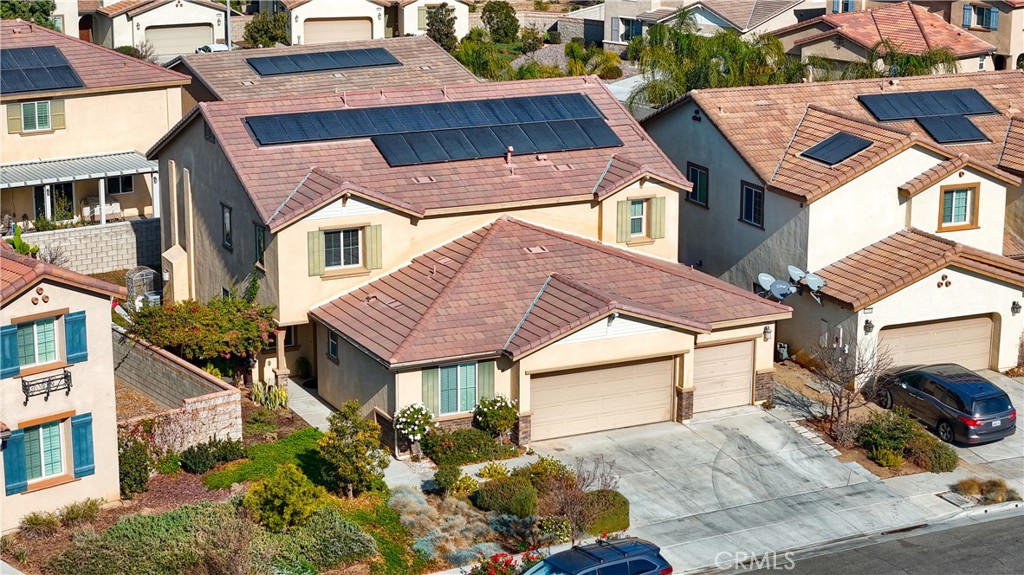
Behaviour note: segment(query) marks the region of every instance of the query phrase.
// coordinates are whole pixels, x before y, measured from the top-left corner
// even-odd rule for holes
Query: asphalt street
[[[1016,575],[1024,573],[1024,515],[1016,514],[1011,517],[979,523],[972,521],[962,526],[916,534],[910,532],[905,536],[864,546],[811,557],[779,554],[775,556],[753,558],[750,565],[758,570],[736,570],[732,573],[757,574],[761,575],[785,573],[792,575]]]

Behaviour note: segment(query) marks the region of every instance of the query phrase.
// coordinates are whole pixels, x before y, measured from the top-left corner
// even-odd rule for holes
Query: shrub
[[[455,551],[469,549],[478,541],[493,539],[494,533],[488,525],[482,513],[456,498],[449,498],[438,502],[436,507],[428,503],[425,496],[418,489],[407,486],[401,486],[392,491],[388,504],[398,515],[402,524],[406,527],[414,541],[412,546],[416,553],[426,561],[432,561],[442,556],[446,556]]]
[[[512,473],[513,476],[526,477],[541,494],[545,494],[553,481],[562,478],[569,478],[572,474],[568,467],[558,460],[552,457],[541,455],[538,460],[526,466],[515,469]]]
[[[602,68],[599,74],[599,78],[606,80],[612,80],[622,78],[623,72],[621,66],[615,65]]]
[[[543,539],[536,517],[532,516],[526,517],[521,517],[514,515],[500,515],[491,513],[489,517],[489,525],[499,537],[505,548],[515,550],[525,550],[533,548],[541,544]]]
[[[31,512],[23,517],[20,523],[20,534],[27,539],[37,539],[49,537],[55,535],[59,529],[60,525],[60,519],[56,514],[48,512]]]
[[[495,397],[481,400],[474,410],[474,425],[480,429],[496,436],[502,436],[510,431],[516,424],[518,420],[518,409],[514,400],[510,400],[506,397],[499,395]]]
[[[310,377],[312,373],[312,368],[310,360],[304,356],[299,356],[294,363],[295,376],[300,379],[306,379]]]
[[[533,0],[533,9],[536,11],[549,11],[549,4],[547,0]]]
[[[833,438],[840,447],[849,448],[856,445],[863,425],[860,421],[852,421],[850,422],[838,422],[833,431]]]
[[[216,465],[217,461],[215,455],[213,446],[208,442],[195,445],[188,448],[181,452],[179,460],[181,468],[188,473],[199,474],[205,473]]]
[[[965,496],[977,496],[981,494],[981,482],[976,478],[966,478],[953,485],[953,490],[959,494]]]
[[[250,399],[256,404],[273,411],[282,409],[288,405],[288,393],[286,387],[258,380],[254,382],[252,390],[250,392]]]
[[[237,460],[246,457],[245,449],[241,440],[233,440],[229,439],[219,440],[215,439],[211,441],[214,457],[218,463],[223,463]]]
[[[280,466],[274,476],[258,483],[244,496],[243,505],[253,513],[254,517],[271,531],[280,532],[303,524],[321,503],[326,493],[322,487],[315,485],[293,464],[285,464]]]
[[[957,453],[952,447],[944,443],[938,442],[930,449],[921,453],[919,459],[914,460],[915,464],[926,470],[934,473],[949,472],[954,471],[957,467],[959,460]]]
[[[518,563],[514,555],[502,552],[498,552],[491,555],[482,557],[479,563],[469,570],[467,575],[516,575],[520,572]]]
[[[540,529],[543,543],[550,546],[572,540],[572,527],[571,523],[566,517],[560,516],[550,516],[543,518],[540,522]]]
[[[506,477],[510,475],[510,472],[508,468],[505,464],[498,462],[488,462],[485,466],[478,471],[477,476],[483,479],[494,479],[502,477]]]
[[[619,492],[614,490],[598,490],[588,493],[591,503],[599,511],[596,518],[587,529],[590,534],[598,535],[627,530],[629,526],[629,500]]]
[[[479,489],[479,482],[467,474],[462,474],[450,488],[450,494],[458,496],[467,496]]]
[[[174,475],[181,471],[180,454],[173,451],[168,451],[162,455],[156,460],[154,468],[157,473],[167,475]]]
[[[433,477],[435,485],[439,488],[442,493],[447,494],[451,491],[452,486],[456,483],[463,474],[461,468],[456,465],[447,464],[439,466]]]
[[[516,11],[510,3],[504,0],[489,0],[484,6],[482,11],[481,20],[495,43],[509,43],[515,41],[519,29],[519,23],[516,17]]]
[[[508,446],[499,446],[487,432],[477,429],[460,429],[450,432],[439,429],[434,429],[424,437],[422,443],[423,453],[438,465],[465,465],[489,460],[506,458],[516,453],[515,449]]]
[[[15,536],[12,534],[8,534],[6,535],[0,536],[0,555],[7,554],[11,553],[16,545]]]
[[[992,479],[981,482],[980,486],[981,496],[981,504],[986,505],[1000,503],[1007,500],[1008,489],[1005,481],[1001,479]]]
[[[119,439],[119,478],[121,494],[126,498],[130,499],[133,494],[143,492],[147,490],[153,463],[145,443],[137,437],[130,436]]]
[[[103,500],[98,498],[88,498],[83,500],[66,505],[59,510],[60,519],[62,524],[67,527],[71,527],[83,523],[93,522],[98,516]]]
[[[500,478],[489,481],[480,486],[475,496],[475,503],[478,507],[487,511],[494,511],[501,514],[509,514],[524,517],[532,516],[536,512],[538,492],[529,481],[521,477],[513,477]]]
[[[330,506],[323,506],[315,511],[304,525],[291,534],[291,539],[285,546],[283,558],[295,561],[306,561],[320,570],[327,569],[343,563],[372,556],[378,552],[375,540],[356,525],[345,518],[337,508]]]
[[[562,39],[560,31],[556,30],[552,30],[547,33],[547,42],[551,44],[562,44]]]
[[[867,450],[867,457],[882,466],[888,468],[901,466],[904,462],[902,455],[898,451],[883,447],[872,447]]]
[[[419,442],[435,425],[433,419],[433,414],[421,403],[415,403],[398,410],[394,415],[394,426],[396,431],[401,435],[413,442]]]
[[[873,413],[866,424],[862,426],[858,439],[858,444],[867,449],[876,448],[884,449],[898,454],[903,452],[920,427],[906,408],[897,407],[891,410]]]
[[[452,52],[455,48],[457,44],[457,38],[455,30],[455,9],[446,3],[443,3],[439,6],[427,12],[427,26],[426,35],[441,47],[448,52]]]
[[[520,35],[520,44],[521,42],[523,52],[528,54],[538,51],[543,45],[544,35],[535,27],[531,26],[522,29]]]
[[[262,11],[255,14],[251,20],[245,25],[243,39],[253,47],[271,47],[279,43],[285,44],[289,42],[288,29],[288,13],[280,12],[272,14]]]
[[[331,414],[328,419],[329,429],[318,442],[319,453],[330,466],[326,471],[327,479],[345,487],[350,498],[357,492],[364,491],[383,479],[383,472],[389,462],[389,454],[381,447],[380,427],[376,422],[365,419],[359,415],[360,408],[359,403],[353,400],[345,403],[340,410]]]

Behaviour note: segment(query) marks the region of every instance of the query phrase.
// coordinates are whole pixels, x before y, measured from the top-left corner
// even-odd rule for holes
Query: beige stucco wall
[[[995,253],[1002,253],[1003,245],[1003,233],[1005,221],[1006,187],[1004,183],[972,169],[963,169],[953,174],[912,198],[910,202],[910,221],[912,226],[948,239]],[[976,200],[978,204],[978,215],[977,228],[958,231],[938,232],[941,203],[941,189],[946,186],[959,186],[961,185],[980,185],[980,191]]]
[[[372,38],[383,38],[385,33],[384,20],[384,8],[367,0],[348,0],[341,2],[334,0],[313,0],[294,9],[289,12],[289,22],[291,34],[291,45],[298,45],[303,43],[305,19],[334,18],[365,18],[372,20]]]
[[[74,387],[66,397],[63,391],[50,396],[47,402],[41,396],[31,397],[25,407],[19,378],[3,379],[0,397],[0,419],[12,429],[20,428],[18,423],[71,411],[77,414],[92,413],[95,473],[79,480],[29,493],[7,496],[0,492],[0,531],[5,532],[17,527],[21,517],[32,511],[54,511],[66,504],[91,497],[112,501],[119,498],[118,462],[109,298],[96,295],[60,284],[45,281],[39,283],[50,300],[33,305],[30,299],[37,295],[34,289],[13,300],[5,302],[0,313],[0,324],[11,324],[12,319],[66,308],[72,312],[84,310],[86,314],[88,341],[88,360],[68,367]],[[62,427],[65,471],[73,475],[71,428],[69,419]],[[58,357],[63,357],[64,325],[60,322],[57,329]],[[32,375],[29,379],[60,373],[56,370]],[[4,482],[0,467],[0,485]]]
[[[396,404],[396,388],[394,384],[398,377],[370,356],[357,348],[343,338],[338,338],[338,360],[327,358],[327,330],[322,324],[316,323],[316,347],[319,367],[318,376],[318,393],[325,400],[338,408],[346,401],[353,399],[359,400],[364,416],[375,408],[390,415],[394,413]],[[414,400],[401,404],[405,405],[419,400]]]
[[[425,30],[418,30],[418,11],[420,7],[441,5],[445,0],[416,0],[416,1],[400,8],[399,21],[399,35],[417,35],[424,34]],[[457,38],[461,38],[468,34],[470,28],[469,21],[469,6],[461,1],[448,0],[447,4],[455,10],[455,33]]]
[[[55,8],[52,14],[55,17],[63,17],[64,23],[64,27],[63,32],[67,35],[77,38],[79,33],[78,25],[79,21],[79,10],[77,0],[55,0]]]
[[[1017,56],[1024,52],[1024,7],[1015,8],[1004,2],[993,2],[987,5],[997,9],[1000,13],[998,19],[998,29],[994,31],[978,26],[972,26],[969,30],[971,34],[997,47],[996,53],[1007,57],[1007,69],[1013,69]],[[951,3],[951,18],[954,25],[963,27],[963,13],[965,5],[972,4],[967,0],[957,0]]]
[[[146,40],[146,29],[152,26],[166,26],[200,24],[207,24],[213,27],[214,42],[222,42],[226,38],[225,17],[226,10],[219,10],[185,1],[187,2],[169,2],[131,18],[126,13],[111,19],[97,13],[94,19],[98,22],[106,20],[111,23],[112,33],[103,39],[102,44],[112,48],[123,46],[136,46]]]

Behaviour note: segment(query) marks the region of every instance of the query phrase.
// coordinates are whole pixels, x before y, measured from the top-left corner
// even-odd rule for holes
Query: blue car
[[[527,571],[525,575],[672,575],[673,567],[661,556],[659,547],[645,540],[631,537],[613,540],[602,540],[590,545],[576,546],[546,558]]]

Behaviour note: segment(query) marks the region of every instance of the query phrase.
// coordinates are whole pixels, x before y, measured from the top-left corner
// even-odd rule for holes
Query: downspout
[[[183,169],[183,191],[185,206],[184,213],[186,228],[186,241],[188,246],[189,278],[189,299],[195,299],[196,295],[196,282],[194,232],[194,222],[190,175],[190,169]]]

